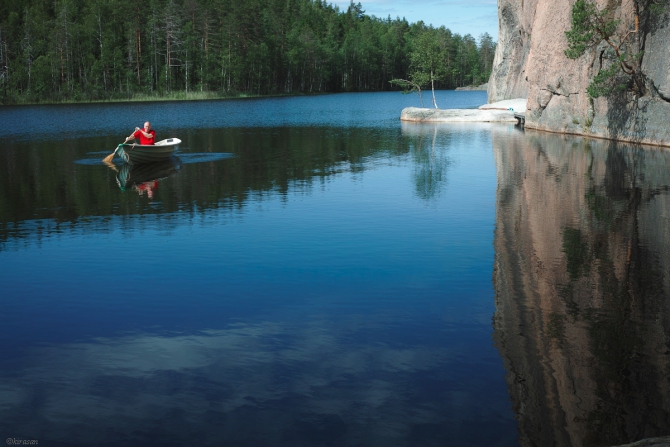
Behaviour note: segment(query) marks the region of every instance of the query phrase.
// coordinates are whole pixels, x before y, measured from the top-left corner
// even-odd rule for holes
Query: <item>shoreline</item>
[[[495,103],[485,104],[476,109],[439,109],[408,107],[402,110],[400,120],[407,122],[501,122],[516,123],[517,119],[515,113],[525,114],[527,101],[524,97],[517,99],[501,101]]]
[[[0,107],[30,106],[41,105],[72,105],[95,104],[116,104],[146,102],[168,102],[191,101],[224,100],[254,99],[265,98],[312,96],[325,95],[331,93],[313,93],[279,94],[257,95],[248,94],[230,95],[215,94],[211,92],[197,92],[170,96],[148,96],[139,95],[128,98],[94,99],[88,100],[75,100],[71,99],[56,101],[23,102],[9,103],[4,103],[0,102]]]
[[[272,98],[316,96],[347,93],[374,93],[393,92],[402,93],[402,90],[382,90],[380,91],[352,91],[300,93],[281,93],[257,95],[244,93],[227,95],[214,92],[192,92],[188,93],[182,92],[178,94],[161,96],[157,95],[135,95],[130,98],[122,98],[79,100],[70,99],[34,102],[11,102],[7,103],[0,100],[0,108],[5,107],[47,105],[70,105],[93,104],[110,104],[146,102],[198,101],[215,100],[228,100],[251,99]],[[461,90],[457,89],[444,89],[441,91],[480,91],[478,90]]]

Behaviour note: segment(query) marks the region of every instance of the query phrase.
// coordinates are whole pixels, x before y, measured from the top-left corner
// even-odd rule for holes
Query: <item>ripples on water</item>
[[[2,122],[32,120],[32,126],[8,126],[0,156],[0,276],[3,323],[0,327],[0,433],[49,445],[358,445],[477,445],[610,445],[667,433],[668,244],[666,152],[520,131],[509,125],[413,125],[398,122],[401,107],[418,104],[418,98],[396,94],[360,94],[236,101],[2,108]],[[135,124],[150,119],[162,137],[177,136],[184,141],[175,160],[151,167],[105,166],[99,163]],[[486,101],[483,92],[440,92],[441,107],[473,107]]]

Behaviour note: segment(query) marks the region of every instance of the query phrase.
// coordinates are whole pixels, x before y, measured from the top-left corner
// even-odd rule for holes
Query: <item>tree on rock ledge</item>
[[[436,39],[433,33],[425,32],[418,35],[412,42],[412,50],[409,54],[410,77],[419,85],[425,85],[430,83],[430,88],[433,94],[433,106],[437,109],[437,102],[435,99],[435,81],[439,81],[444,77],[445,73],[444,55],[446,50],[440,39]]]
[[[654,87],[649,85],[647,77],[643,72],[641,62],[643,55],[640,40],[640,16],[658,15],[668,3],[668,0],[634,0],[633,16],[624,21],[614,19],[614,12],[607,9],[599,10],[593,0],[577,0],[572,7],[571,29],[565,32],[568,44],[565,54],[569,59],[578,59],[589,49],[599,49],[599,71],[586,90],[591,98],[609,95],[617,91],[632,90],[641,97]],[[600,46],[604,41],[606,48]]]
[[[432,93],[432,103],[434,108],[438,108],[435,95],[435,83],[444,79],[449,67],[448,61],[448,45],[443,37],[446,32],[451,36],[450,32],[444,28],[438,29],[426,26],[420,21],[417,25],[417,34],[409,37],[408,42],[409,54],[408,52],[409,64],[408,79],[393,79],[389,82],[404,89],[405,93],[418,92],[423,108],[422,88],[430,84]]]

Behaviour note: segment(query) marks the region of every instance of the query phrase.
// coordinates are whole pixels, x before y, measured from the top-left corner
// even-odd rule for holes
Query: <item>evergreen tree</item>
[[[653,85],[649,86],[647,77],[642,70],[643,44],[639,36],[641,20],[648,21],[651,17],[660,15],[667,9],[670,2],[666,0],[633,0],[633,15],[624,21],[613,19],[614,11],[606,8],[601,10],[592,0],[576,0],[571,11],[571,29],[565,32],[568,44],[565,54],[569,59],[577,59],[583,56],[588,50],[597,48],[602,42],[607,45],[605,49],[600,51],[599,58],[600,63],[599,70],[586,90],[591,98],[610,95],[615,92],[631,89],[639,95],[645,95]]]
[[[433,88],[452,88],[487,77],[493,56],[491,39],[480,39],[480,44],[453,34],[447,29],[409,23],[405,20],[368,16],[360,3],[352,3],[344,10],[320,0],[152,0],[142,4],[129,0],[26,0],[0,3],[0,103],[130,99],[165,96],[170,98],[191,97],[196,94],[219,96],[311,93],[349,91],[381,91],[396,88],[390,80],[410,78]]]

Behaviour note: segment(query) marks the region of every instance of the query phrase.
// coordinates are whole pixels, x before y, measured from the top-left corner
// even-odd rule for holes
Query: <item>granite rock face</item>
[[[499,34],[493,66],[493,71],[488,84],[488,95],[489,103],[514,98],[526,98],[528,94],[528,85],[525,74],[526,61],[530,50],[530,34],[534,18],[536,6],[539,0],[530,0],[525,2],[521,0],[498,0]]]
[[[631,94],[615,98],[600,98],[590,101],[586,91],[591,79],[599,72],[600,62],[599,55],[604,48],[593,49],[577,60],[570,60],[563,54],[568,45],[564,32],[570,28],[572,0],[499,0],[499,38],[488,93],[490,102],[527,96],[526,127],[547,131],[591,136],[625,141],[670,146],[670,32],[669,11],[643,20],[638,34],[643,50],[642,68],[652,87],[648,96],[636,97]],[[615,11],[615,18],[621,20],[622,27],[631,22],[633,2],[619,0],[597,0],[598,7]]]

